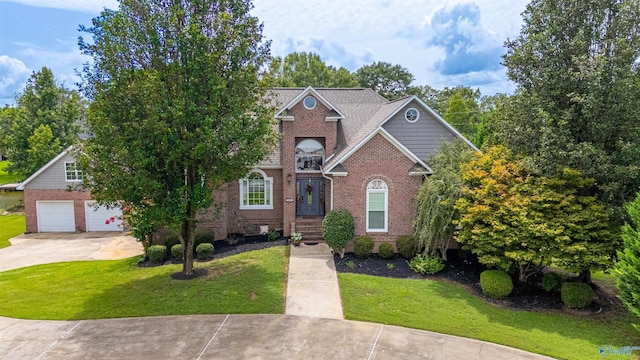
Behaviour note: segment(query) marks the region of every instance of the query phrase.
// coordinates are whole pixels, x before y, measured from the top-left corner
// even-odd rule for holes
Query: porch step
[[[296,218],[296,232],[302,233],[302,241],[324,241],[322,234],[322,216],[317,218]]]

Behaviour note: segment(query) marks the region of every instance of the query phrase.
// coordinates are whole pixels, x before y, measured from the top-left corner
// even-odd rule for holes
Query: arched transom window
[[[367,186],[366,209],[366,227],[368,232],[384,232],[388,231],[388,188],[386,183],[380,179],[373,179]]]
[[[325,159],[325,150],[321,143],[313,139],[306,139],[301,141],[300,141],[296,147],[295,159],[296,163],[296,172],[316,172],[320,171]]]
[[[273,209],[273,178],[269,177],[261,170],[255,170],[246,177],[247,178],[240,179],[240,209]]]

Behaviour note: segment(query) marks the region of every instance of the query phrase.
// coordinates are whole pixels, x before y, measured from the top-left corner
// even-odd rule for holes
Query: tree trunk
[[[578,280],[578,281],[586,283],[591,283],[592,279],[591,278],[591,273],[590,269],[585,269],[587,270],[583,270],[579,273]]]

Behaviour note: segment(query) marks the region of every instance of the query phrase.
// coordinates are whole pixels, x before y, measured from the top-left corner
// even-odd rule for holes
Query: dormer
[[[288,103],[285,105],[276,113],[275,118],[284,121],[295,121],[295,117],[291,113],[291,109],[300,103],[308,110],[314,110],[320,103],[329,110],[328,111],[324,121],[329,122],[337,122],[345,117],[342,112],[313,88],[310,86],[305,89]]]

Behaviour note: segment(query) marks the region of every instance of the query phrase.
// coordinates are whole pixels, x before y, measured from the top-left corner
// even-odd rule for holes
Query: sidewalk
[[[303,243],[299,246],[291,246],[291,251],[289,263],[285,314],[320,318],[343,319],[343,313],[337,276],[333,256],[328,246],[324,243],[319,243],[315,245],[307,245]]]

